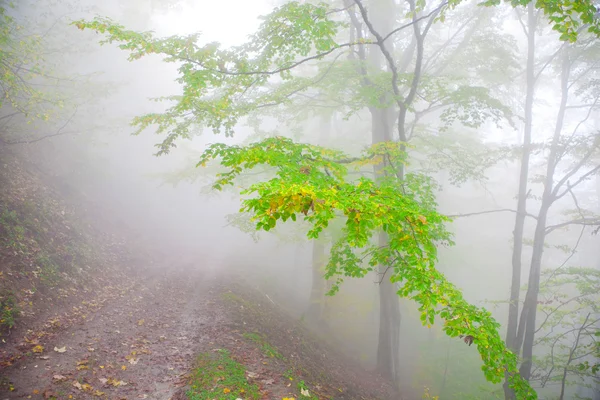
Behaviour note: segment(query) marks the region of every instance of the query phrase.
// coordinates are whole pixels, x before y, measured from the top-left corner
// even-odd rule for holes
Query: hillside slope
[[[0,365],[7,366],[30,351],[39,351],[41,344],[47,337],[85,317],[87,313],[102,306],[104,302],[132,286],[130,277],[134,270],[134,262],[141,263],[128,252],[123,239],[95,228],[74,206],[60,196],[59,192],[50,186],[20,157],[3,148],[0,153],[0,333],[2,340],[0,346]]]
[[[219,269],[209,265],[210,253],[203,259],[195,259],[193,268],[176,258],[155,263],[149,249],[99,229],[80,200],[66,199],[16,155],[0,150],[0,299],[2,307],[0,357],[0,398],[5,399],[192,399],[403,399],[389,384],[376,375],[355,367],[351,357],[340,355],[322,343],[303,326],[302,322],[290,317],[271,300],[246,286],[234,276],[214,274]],[[106,215],[101,224],[105,230],[110,224]]]

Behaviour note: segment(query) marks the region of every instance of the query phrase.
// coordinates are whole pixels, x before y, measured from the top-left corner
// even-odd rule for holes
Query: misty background
[[[339,293],[325,300],[327,325],[313,324],[305,315],[310,305],[315,261],[314,244],[306,238],[301,225],[284,224],[272,232],[253,233],[246,216],[239,216],[240,199],[238,186],[219,192],[209,189],[218,168],[195,168],[199,156],[209,143],[241,144],[276,135],[356,153],[370,144],[370,125],[363,109],[351,114],[333,107],[323,115],[310,111],[299,111],[293,119],[266,113],[260,124],[240,123],[231,139],[200,129],[191,140],[180,140],[168,155],[154,157],[161,138],[150,129],[135,137],[130,122],[137,115],[164,111],[169,104],[149,100],[182,92],[175,65],[154,54],[131,62],[117,44],[98,45],[101,35],[69,25],[70,21],[104,15],[132,30],[155,32],[157,36],[185,35],[201,31],[200,43],[219,42],[225,47],[242,44],[260,25],[259,18],[284,2],[252,0],[193,1],[141,0],[91,2],[83,0],[20,1],[8,12],[19,19],[27,31],[41,36],[47,72],[31,79],[40,89],[63,99],[61,107],[47,107],[48,117],[30,121],[7,107],[0,109],[2,144],[22,155],[64,195],[114,229],[147,246],[165,267],[190,268],[228,274],[263,292],[334,345],[368,368],[376,368],[379,319],[377,275],[345,280]],[[441,213],[455,217],[448,227],[454,235],[455,246],[440,248],[439,269],[464,292],[467,301],[490,309],[506,334],[521,154],[526,118],[524,112],[527,52],[526,7],[516,11],[507,4],[485,10],[470,1],[449,12],[445,22],[434,22],[426,46],[432,72],[471,80],[504,105],[510,118],[488,119],[479,126],[461,125],[458,120],[445,130],[439,129],[442,110],[424,114],[415,125],[415,155],[410,168],[427,172],[438,182],[437,199]],[[443,399],[479,399],[504,398],[502,386],[486,383],[481,373],[479,354],[459,340],[446,338],[440,326],[422,327],[415,304],[401,299],[400,385],[431,388]],[[546,226],[557,225],[544,241],[543,270],[577,267],[600,271],[600,238],[596,233],[600,211],[600,178],[595,172],[551,207]],[[547,157],[561,103],[561,63],[557,54],[563,45],[539,12],[534,66],[540,70],[534,99],[527,213],[536,214],[541,205]],[[578,163],[600,128],[599,44],[593,39],[574,50],[581,56],[572,71],[572,88],[561,131],[567,155],[554,181]],[[537,337],[555,337],[556,332],[569,332],[559,340],[563,354],[574,341],[572,328],[590,313],[589,341],[599,326],[598,291],[585,292],[587,301],[569,309],[572,315],[541,327]],[[536,342],[533,384],[542,399],[558,398],[561,380],[549,379],[552,361],[547,360],[553,341]],[[598,378],[570,370],[565,398],[600,399]],[[522,283],[527,282],[537,219],[525,218]],[[572,297],[580,296],[577,286],[568,285],[559,292]],[[596,150],[586,163],[593,168],[599,154]],[[384,0],[370,0],[369,7],[383,7]],[[540,301],[558,299],[552,289]],[[443,71],[445,64],[453,62],[452,71]],[[538,312],[538,325],[544,321],[544,312]],[[585,222],[560,226],[571,219]],[[323,255],[331,243],[323,240]],[[568,180],[575,183],[584,170]],[[250,174],[241,186],[255,179]],[[484,58],[485,65],[471,65]],[[571,147],[573,137],[582,139]]]

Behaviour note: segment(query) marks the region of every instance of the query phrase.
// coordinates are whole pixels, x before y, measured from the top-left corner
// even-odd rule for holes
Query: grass
[[[260,399],[261,397],[257,386],[248,382],[245,372],[245,367],[233,359],[227,350],[217,350],[216,352],[210,353],[204,353],[199,356],[197,365],[192,374],[191,381],[191,389],[186,393],[189,400],[210,400],[214,399],[233,400],[240,398],[247,399]]]
[[[276,358],[281,360],[285,360],[284,359],[283,355],[274,347],[269,343],[268,343],[266,339],[258,333],[252,332],[248,332],[243,334],[244,337],[252,341],[261,347],[262,352],[267,356],[272,358]]]
[[[20,313],[16,300],[11,291],[6,291],[8,292],[0,293],[0,331],[8,331],[16,324],[16,320]]]

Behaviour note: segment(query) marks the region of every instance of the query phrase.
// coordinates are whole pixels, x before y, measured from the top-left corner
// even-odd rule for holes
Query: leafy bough
[[[451,219],[437,212],[432,182],[428,177],[408,173],[403,180],[398,180],[392,173],[397,165],[405,162],[405,154],[400,143],[381,143],[370,147],[360,158],[350,158],[340,152],[316,146],[295,143],[288,138],[274,137],[246,146],[210,145],[201,156],[198,167],[215,160],[228,171],[218,174],[213,187],[219,191],[226,185],[232,185],[239,175],[257,166],[268,166],[275,170],[275,178],[253,184],[241,192],[244,197],[240,211],[252,214],[257,230],[271,231],[281,221],[296,221],[299,215],[311,225],[306,236],[315,240],[334,218],[345,218],[345,224],[340,238],[334,243],[326,271],[326,278],[336,277],[336,281],[329,294],[333,295],[345,277],[363,277],[380,265],[388,266],[386,278],[397,284],[399,296],[413,300],[418,304],[422,323],[429,326],[435,323],[436,316],[444,321],[444,332],[451,337],[462,337],[466,342],[475,344],[483,362],[482,369],[487,380],[498,384],[508,373],[510,385],[519,399],[537,399],[536,393],[518,373],[517,356],[507,349],[498,332],[500,325],[487,310],[468,303],[459,291],[435,266],[438,244],[452,244],[450,235],[443,225]],[[378,163],[385,172],[377,181],[367,178],[349,179],[347,167]],[[374,244],[374,236],[381,232],[388,236],[390,245],[382,247]]]

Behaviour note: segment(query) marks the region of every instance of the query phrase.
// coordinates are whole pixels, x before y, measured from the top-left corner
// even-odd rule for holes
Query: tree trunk
[[[396,383],[399,383],[399,375],[400,355],[399,351],[401,315],[400,311],[399,300],[395,286],[390,280],[391,272],[387,270],[389,266],[379,264],[378,269],[380,281],[379,286],[379,331],[377,357],[378,370],[386,377]],[[382,109],[375,108],[371,110],[372,122],[372,144],[391,140],[393,124],[393,110],[389,108]],[[380,246],[388,246],[388,237],[381,231],[378,240]],[[382,165],[376,165],[374,169],[376,175],[382,174]]]
[[[512,275],[506,343],[508,348],[517,353],[518,349],[515,345],[517,333],[519,306],[519,298],[521,287],[522,255],[524,226],[526,214],[527,186],[529,171],[529,162],[531,150],[533,112],[532,112],[535,88],[534,68],[535,56],[535,13],[532,2],[528,7],[528,44],[526,93],[525,108],[525,123],[523,139],[523,150],[520,167],[517,212],[513,234],[514,244],[512,258]]]
[[[326,310],[327,298],[326,293],[329,289],[331,285],[324,277],[326,258],[324,236],[319,239],[312,241],[312,283],[308,309],[306,315],[309,321],[319,323],[327,323]],[[330,136],[332,128],[332,115],[324,115],[320,117],[319,136],[317,141],[321,144],[327,140]]]
[[[506,342],[507,347],[516,354],[519,354],[519,348],[516,343],[518,325],[519,307],[521,284],[523,239],[527,200],[527,185],[529,174],[529,166],[531,150],[533,114],[533,105],[536,81],[534,73],[535,63],[535,42],[536,20],[534,5],[532,1],[528,6],[528,48],[526,74],[525,124],[523,137],[522,154],[520,165],[517,212],[513,234],[512,270]],[[514,399],[514,392],[509,388],[507,379],[505,380],[504,389],[506,399]]]
[[[523,362],[520,368],[520,373],[524,379],[529,380],[531,374],[533,349],[536,326],[537,303],[538,301],[542,259],[546,233],[546,224],[548,211],[554,202],[553,186],[556,167],[559,160],[558,152],[560,143],[561,133],[563,128],[568,97],[569,87],[570,63],[567,49],[563,56],[561,80],[561,102],[557,117],[550,153],[547,164],[542,203],[538,217],[534,239],[532,259],[527,292],[523,308],[523,312],[518,331],[522,331],[521,325],[525,319],[523,350]],[[520,345],[519,336],[517,344]]]
[[[324,321],[324,305],[326,298],[326,281],[323,276],[324,275],[325,257],[325,245],[319,240],[313,240],[312,253],[312,282],[309,306],[306,314],[307,318],[311,322],[320,323]]]

